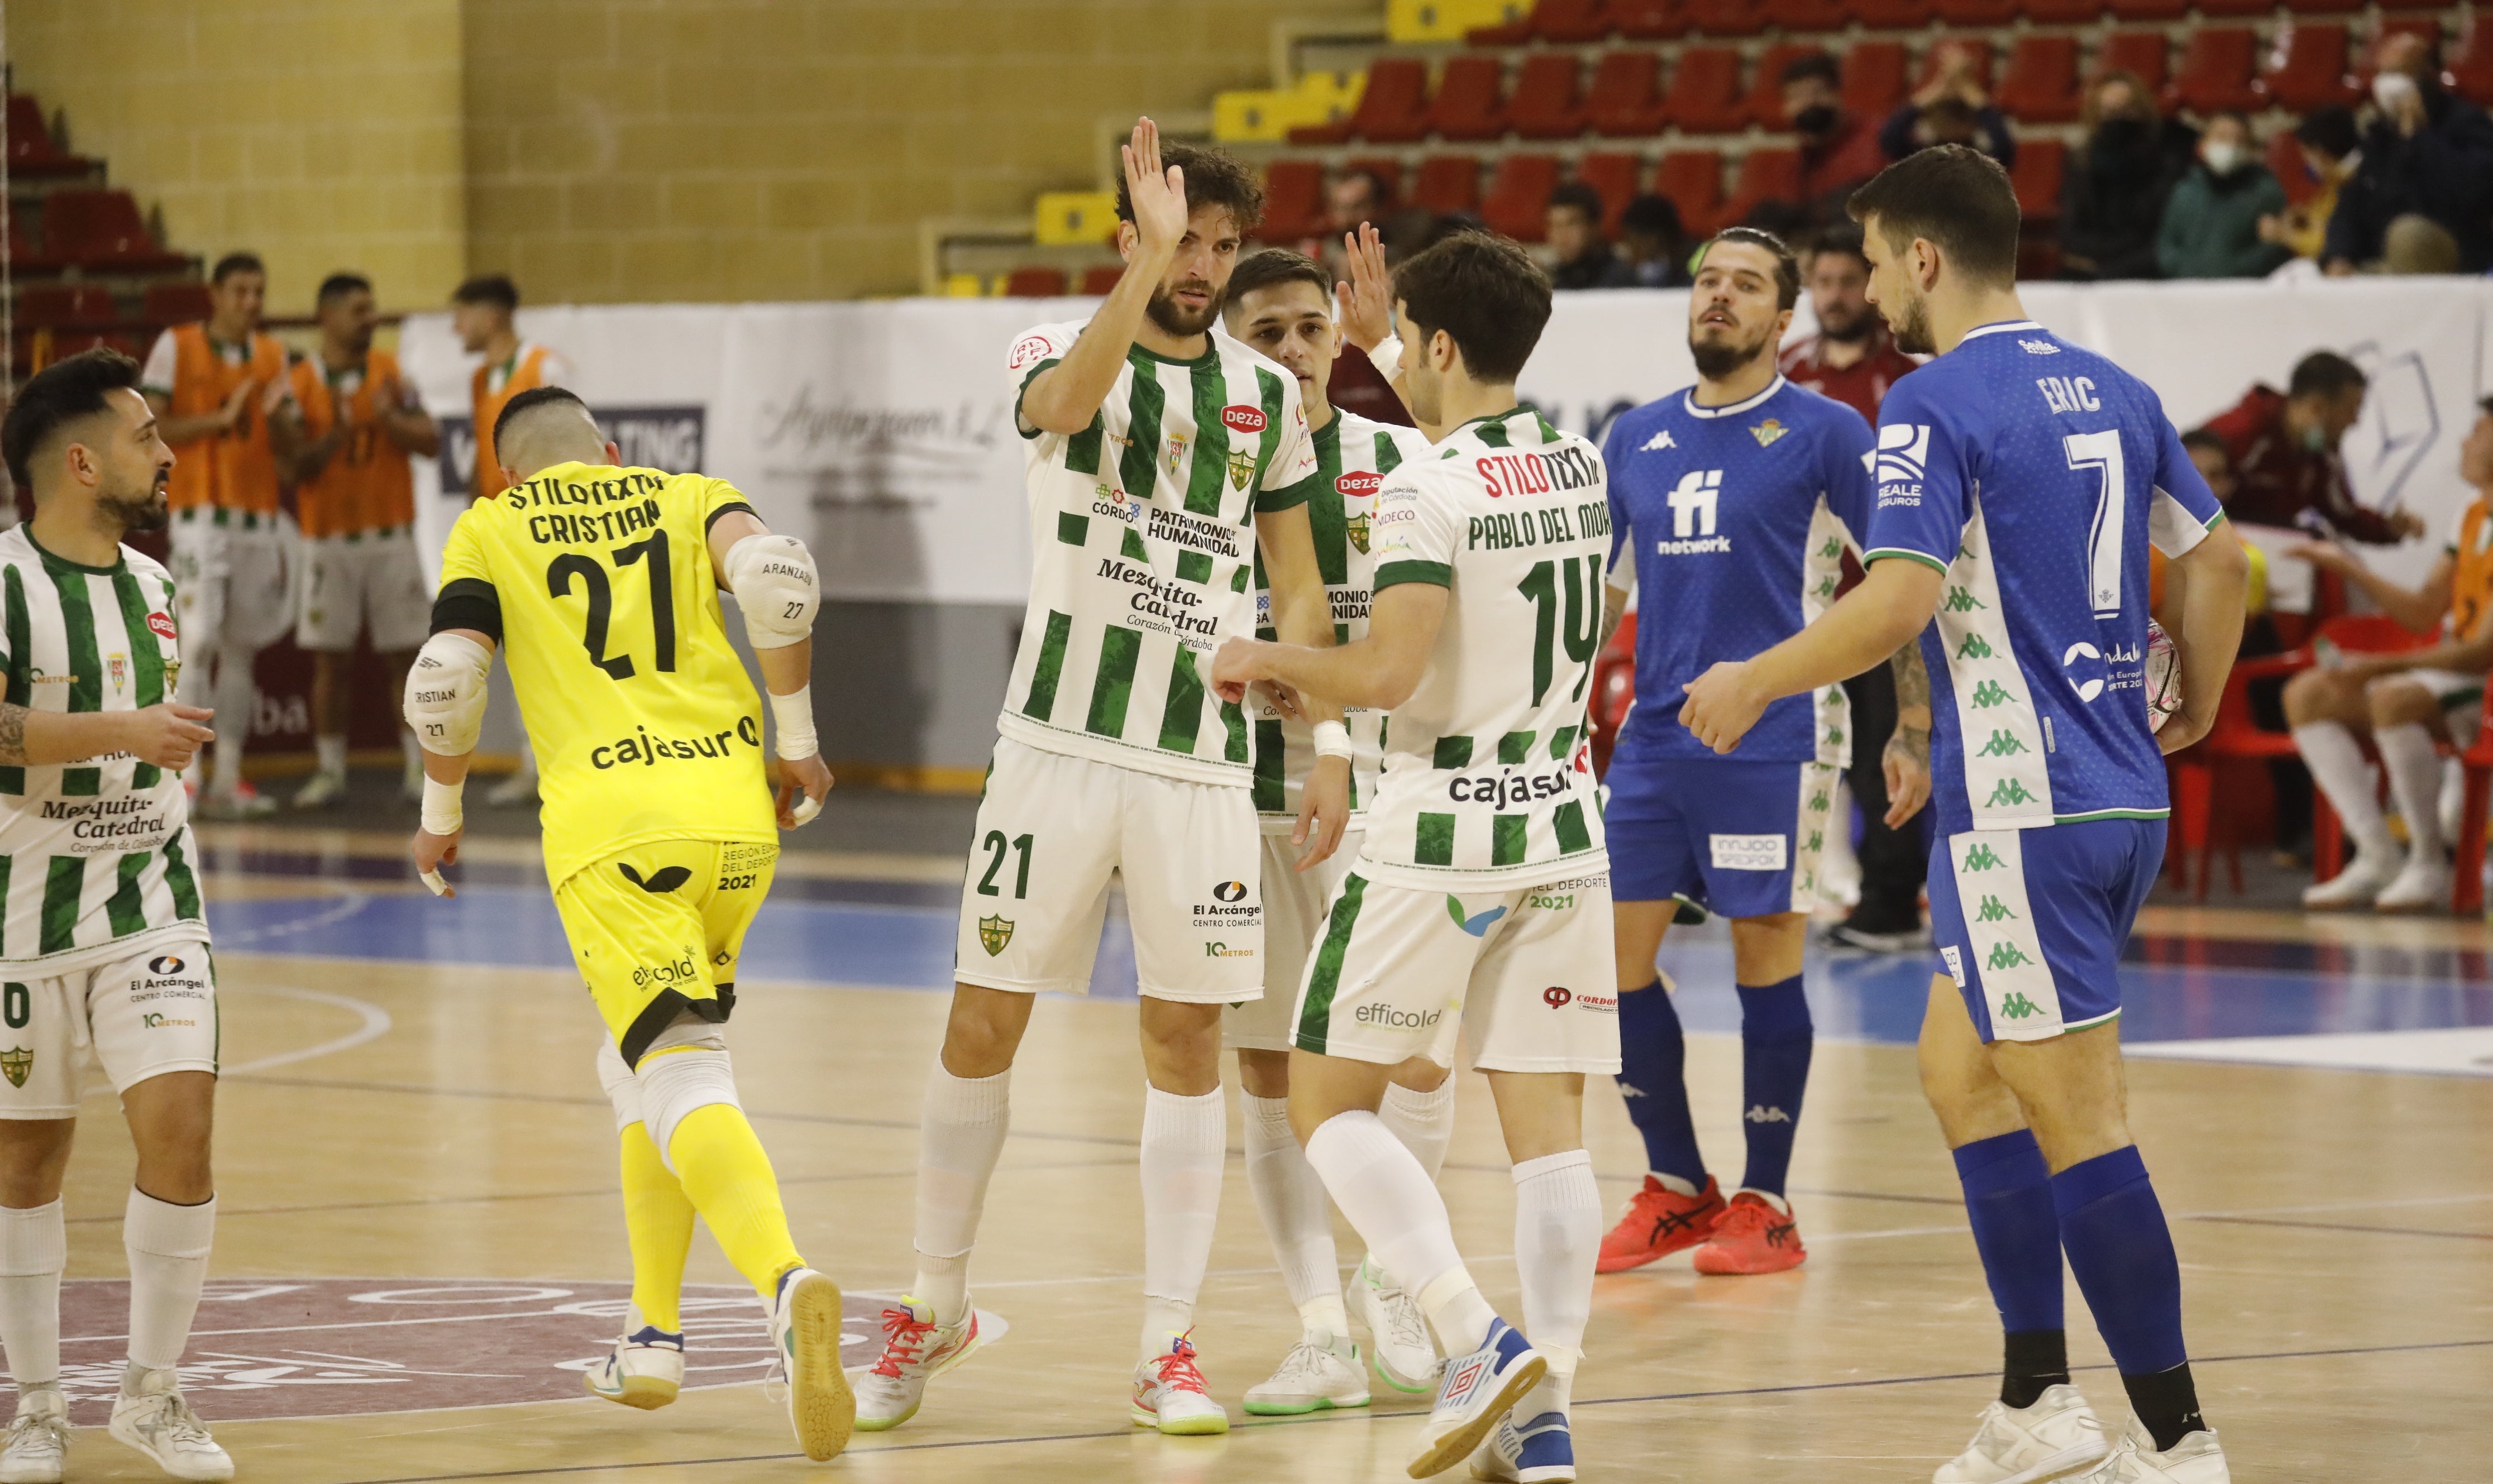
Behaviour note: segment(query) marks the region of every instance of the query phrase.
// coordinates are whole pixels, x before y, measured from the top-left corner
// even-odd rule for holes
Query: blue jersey
[[[2155,818],[2168,813],[2165,767],[2149,724],[2144,686],[2149,542],[2171,557],[2191,549],[2222,514],[2152,391],[2108,360],[2024,320],[1986,325],[1891,389],[1879,412],[1876,507],[1868,522],[1866,560],[1918,559],[1946,573],[1937,613],[1922,638],[1935,709],[1934,801],[1941,833],[2027,827],[2112,817]]]
[[[1856,410],[1778,377],[1766,390],[1734,405],[1699,407],[1688,393],[1674,394],[1618,417],[1604,443],[1613,536],[1609,583],[1637,591],[1636,703],[1619,741],[1616,758],[1713,757],[1677,719],[1684,686],[1720,661],[1745,661],[1792,636],[1832,602],[1845,549],[1857,549],[1872,501],[1868,463],[1874,433]],[[1748,760],[1845,762],[1849,757],[1849,724],[1840,685],[1810,696],[1787,697],[1771,704],[1734,755]]]

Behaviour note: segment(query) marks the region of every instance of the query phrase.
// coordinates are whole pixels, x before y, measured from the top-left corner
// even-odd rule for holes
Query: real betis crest
[[[1768,418],[1749,430],[1761,447],[1767,447],[1790,430],[1774,418]]]
[[[997,916],[979,918],[977,925],[980,944],[991,958],[1000,955],[1012,937],[1015,925],[1013,921]],[[6,1054],[0,1054],[0,1058],[4,1058]]]
[[[14,1048],[0,1052],[0,1075],[5,1075],[11,1085],[22,1088],[30,1073],[34,1057],[31,1050],[20,1048]]]
[[[1368,554],[1370,536],[1370,516],[1364,513],[1347,519],[1345,525],[1346,536],[1361,554]]]
[[[1227,469],[1232,488],[1237,490],[1244,491],[1254,475],[1255,463],[1253,457],[1246,451],[1233,449],[1228,456]]]

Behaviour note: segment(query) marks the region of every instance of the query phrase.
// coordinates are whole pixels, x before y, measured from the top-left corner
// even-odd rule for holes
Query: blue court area
[[[2493,1026],[2493,979],[2482,951],[2143,935],[2130,942],[2121,967],[2124,1039],[2139,1043]],[[398,861],[300,851],[209,850],[211,872],[303,882],[303,895],[212,904],[209,913],[219,947],[234,952],[563,969],[572,962],[541,874],[527,867],[459,867],[460,896],[447,901],[403,891],[412,873]],[[748,981],[943,991],[950,986],[958,888],[944,883],[781,877],[749,935],[738,976]],[[1820,1036],[1904,1045],[1915,1039],[1936,959],[1812,951],[1805,981]],[[1736,1032],[1739,1019],[1727,932],[1721,924],[1673,931],[1661,962],[1679,987],[1681,1017],[1691,1030]],[[1120,910],[1109,913],[1092,993],[1105,998],[1132,998],[1137,993],[1130,935]]]

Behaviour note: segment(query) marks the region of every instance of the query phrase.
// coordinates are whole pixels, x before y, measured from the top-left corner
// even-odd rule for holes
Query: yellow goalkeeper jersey
[[[733,486],[706,476],[571,463],[556,465],[462,513],[446,544],[435,628],[472,628],[494,636],[503,650],[540,772],[541,824],[548,877],[556,884],[605,856],[653,839],[776,842],[776,822],[765,774],[760,697],[727,635],[706,533],[720,515],[751,509]]]

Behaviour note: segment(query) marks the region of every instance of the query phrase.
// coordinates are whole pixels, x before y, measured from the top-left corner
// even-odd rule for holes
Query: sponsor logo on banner
[[[605,438],[617,444],[622,466],[653,468],[670,473],[704,473],[707,411],[701,405],[616,406],[593,402],[589,410]],[[438,461],[442,495],[465,496],[472,491],[477,440],[471,418],[438,418],[442,446]]]
[[[1260,407],[1246,404],[1229,404],[1222,409],[1220,421],[1227,429],[1244,433],[1262,433],[1267,428],[1267,417]]]
[[[1764,871],[1780,871],[1787,868],[1789,836],[1783,834],[1756,835],[1712,834],[1709,838],[1712,864],[1715,869]]]

